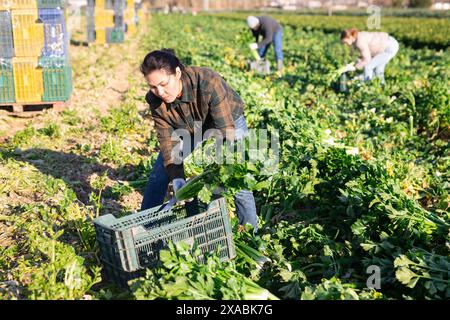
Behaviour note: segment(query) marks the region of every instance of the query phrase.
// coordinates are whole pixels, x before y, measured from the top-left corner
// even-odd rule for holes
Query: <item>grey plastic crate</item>
[[[14,57],[13,32],[12,34],[12,23],[10,11],[0,11],[0,58],[10,58]]]
[[[105,0],[105,9],[114,10],[118,14],[123,14],[124,9],[125,11],[126,5],[127,5],[126,0]]]
[[[87,28],[90,29],[95,29],[95,9],[96,8],[87,6],[85,10],[86,22]]]
[[[87,42],[95,42],[96,37],[96,33],[94,28],[88,28],[87,31]]]
[[[125,29],[125,24],[123,15],[114,14],[114,27],[116,28],[120,28],[123,32]]]
[[[219,248],[219,255],[222,261],[230,260],[236,256],[233,240],[231,225],[225,199],[219,197],[207,206],[196,205],[191,210],[186,206],[179,206],[173,209],[159,211],[160,206],[117,219],[112,214],[102,216],[94,220],[97,239],[99,245],[102,263],[108,279],[114,281],[118,286],[127,287],[127,281],[143,274],[146,268],[154,266],[159,263],[159,252],[167,247],[169,242],[185,241],[193,246],[194,242],[202,253],[198,261],[203,262],[205,252],[214,252]]]
[[[269,74],[270,74],[270,63],[268,60],[262,59],[261,60],[255,61],[251,61],[249,64],[250,70],[252,70],[259,74],[264,74],[262,75]]]

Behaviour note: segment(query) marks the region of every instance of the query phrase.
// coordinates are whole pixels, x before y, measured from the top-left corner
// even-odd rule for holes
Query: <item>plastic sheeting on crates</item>
[[[39,19],[43,22],[44,34],[44,43],[43,56],[63,56],[67,55],[68,49],[68,40],[69,42],[67,31],[64,10],[59,8],[40,8],[38,12]]]

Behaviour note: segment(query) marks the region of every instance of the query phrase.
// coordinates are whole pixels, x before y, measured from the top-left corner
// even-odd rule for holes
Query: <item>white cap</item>
[[[248,16],[247,19],[247,25],[250,27],[248,28],[255,29],[259,24],[259,19],[254,16]]]

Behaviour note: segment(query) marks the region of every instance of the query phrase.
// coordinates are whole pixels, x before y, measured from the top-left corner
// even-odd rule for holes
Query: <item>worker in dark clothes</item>
[[[274,43],[275,58],[277,62],[277,70],[282,72],[283,64],[282,41],[282,36],[283,30],[280,24],[275,20],[267,16],[247,16],[247,25],[251,30],[257,42],[250,45],[251,49],[257,50],[261,58],[264,58],[269,47],[272,42]],[[263,38],[262,42],[258,42],[260,34]]]

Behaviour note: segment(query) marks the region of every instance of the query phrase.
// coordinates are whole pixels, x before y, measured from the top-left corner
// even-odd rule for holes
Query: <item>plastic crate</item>
[[[87,42],[92,43],[90,42],[95,42],[96,34],[96,32],[94,28],[88,28],[87,31]]]
[[[137,29],[135,24],[133,23],[126,23],[126,25],[125,29],[127,34],[134,35],[132,34],[136,33]]]
[[[36,68],[36,74],[37,84],[38,92],[42,94],[44,91],[43,71],[41,68]],[[43,100],[42,98],[41,100]]]
[[[38,9],[39,8],[63,8],[67,6],[68,0],[37,0]]]
[[[12,28],[12,24],[11,15],[9,11],[0,11],[0,58],[12,58],[14,55],[13,37]]]
[[[4,59],[0,58],[0,103],[8,103],[15,102],[14,86],[14,82],[13,69],[11,59]]]
[[[114,11],[112,10],[102,10],[96,9],[95,12],[94,22],[95,24],[95,28],[101,28],[114,27]]]
[[[86,7],[86,20],[87,28],[90,29],[95,29],[95,8],[93,7]]]
[[[16,102],[37,102],[42,101],[42,86],[42,73],[37,69],[38,65],[38,58],[31,58],[17,57],[12,59],[14,79],[14,83]]]
[[[120,13],[124,11],[126,7],[126,1],[124,0],[105,0],[105,9],[110,9],[115,10],[115,12],[120,14]]]
[[[41,8],[38,12],[39,19],[43,22],[44,36],[44,48],[42,54],[45,56],[65,56],[68,51],[68,37],[65,18],[64,14],[64,10],[59,8]]]
[[[37,8],[37,4],[36,0],[0,0],[0,10],[22,9],[28,9]]]
[[[106,42],[106,31],[103,27],[103,29],[95,29],[95,42],[99,44],[105,44]]]
[[[111,214],[100,217],[94,220],[97,239],[99,245],[101,259],[108,279],[123,287],[127,287],[127,281],[143,273],[146,268],[157,265],[159,261],[159,254],[161,250],[167,248],[169,241],[176,242],[184,241],[192,245],[195,243],[202,253],[198,260],[203,263],[205,252],[214,252],[220,247],[219,255],[222,261],[230,260],[236,256],[233,240],[231,225],[224,197],[212,201],[208,206],[201,206],[196,203],[158,212],[160,206],[117,219]]]
[[[120,43],[124,42],[124,32],[123,28],[107,28],[106,31],[106,42],[109,43]]]
[[[122,28],[120,29],[125,30],[125,24],[123,15],[119,15],[115,14],[114,17],[114,27],[117,28]]]
[[[262,60],[255,61],[251,61],[250,64],[250,70],[252,70],[259,74],[270,74],[270,63],[268,60],[260,59]]]
[[[23,9],[19,10],[12,10],[11,12],[15,57],[23,57],[40,56],[44,46],[44,31],[42,23],[36,23],[38,16],[38,11],[35,9]]]
[[[97,8],[104,9],[105,7],[105,2],[107,1],[103,0],[93,0],[94,6]]]
[[[71,66],[67,58],[49,57],[41,57],[39,61],[39,65],[42,69],[43,87],[43,94],[42,101],[65,101],[69,100],[72,90],[72,71]]]
[[[105,0],[105,7],[103,8],[108,9],[114,9],[114,6],[116,1],[114,0]]]

